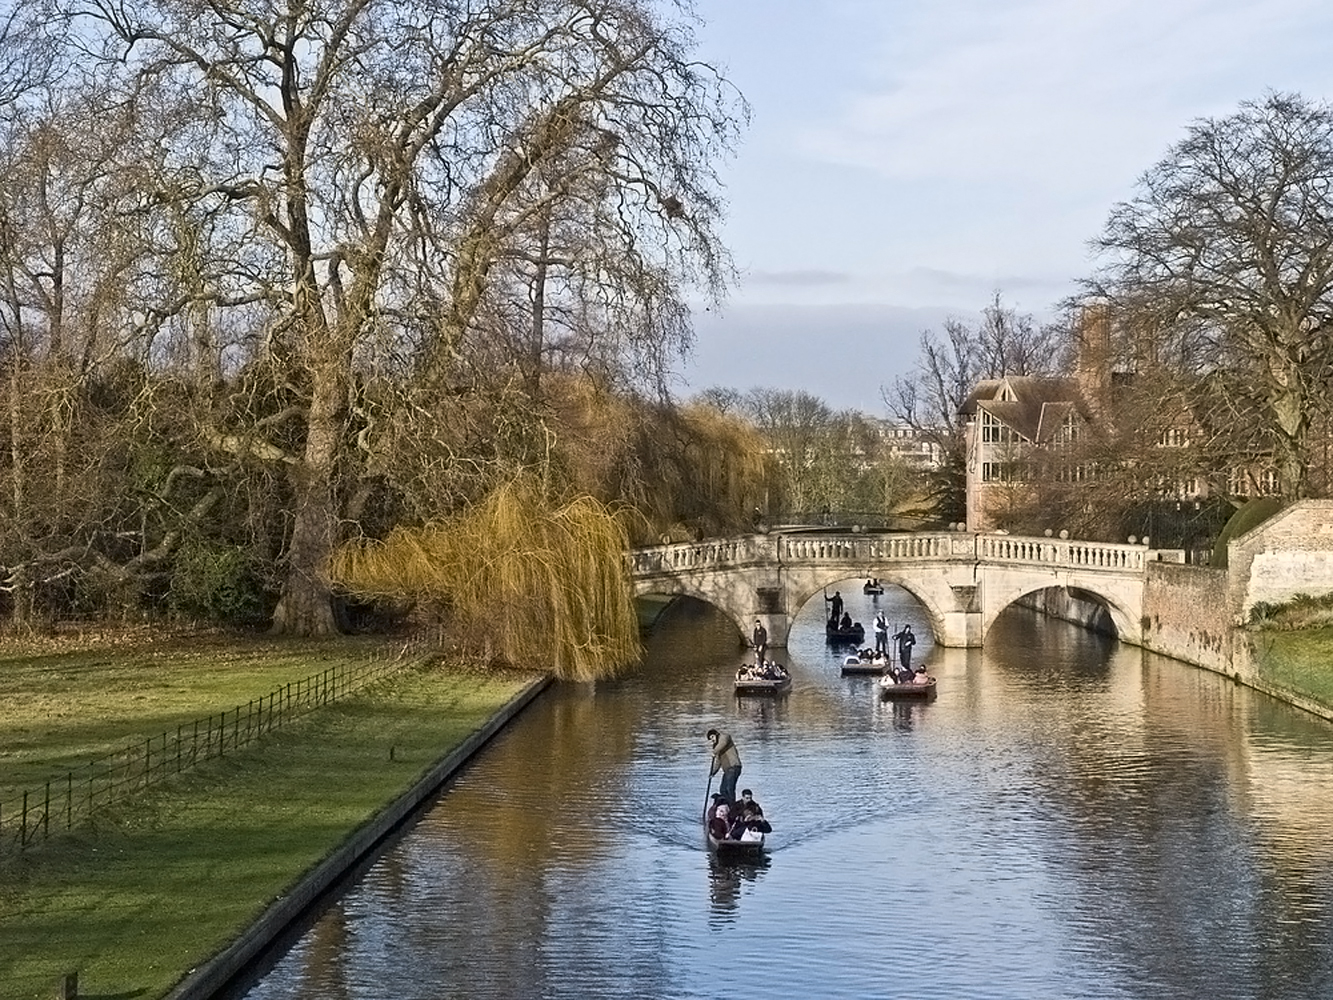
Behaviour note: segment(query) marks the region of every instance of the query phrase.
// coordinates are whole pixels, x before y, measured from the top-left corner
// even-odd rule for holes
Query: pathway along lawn
[[[50,998],[64,973],[78,971],[80,995],[157,998],[250,925],[272,901],[490,718],[534,677],[480,675],[419,660],[367,690],[317,710],[235,754],[210,761],[22,854],[0,853],[0,998]],[[358,640],[316,643],[229,640],[206,649],[161,647],[0,659],[0,800],[81,760],[268,693],[271,689],[346,662],[386,653],[386,646]]]

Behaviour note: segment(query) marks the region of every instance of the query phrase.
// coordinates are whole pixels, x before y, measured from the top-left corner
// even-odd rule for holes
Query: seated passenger
[[[735,839],[740,839],[748,832],[754,834],[766,834],[772,831],[771,825],[757,808],[757,804],[752,804],[748,807],[741,805],[738,817],[732,828],[732,832]]]
[[[742,812],[751,812],[758,816],[763,817],[763,810],[759,803],[753,798],[753,794],[751,790],[747,788],[741,790],[741,798],[738,800],[736,808]]]
[[[912,678],[912,682],[918,684],[925,684],[929,683],[930,679],[924,666],[918,666]]]
[[[840,625],[840,629],[844,631],[848,631],[852,629],[853,623],[849,613],[844,612],[841,619]]]
[[[718,840],[727,839],[731,828],[731,823],[729,817],[729,806],[724,802],[719,802],[716,807],[708,823],[708,829],[711,836]]]

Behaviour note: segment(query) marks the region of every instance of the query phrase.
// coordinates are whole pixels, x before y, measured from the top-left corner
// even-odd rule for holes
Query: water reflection
[[[711,915],[716,924],[726,924],[735,916],[743,889],[756,882],[771,864],[771,858],[765,855],[752,859],[730,859],[711,854],[709,858],[709,894]]]
[[[740,654],[735,626],[696,604],[666,612],[644,668],[616,682],[558,688],[535,704],[457,780],[434,810],[256,982],[239,991],[250,998],[627,997],[715,997],[731,992],[739,968],[751,991],[770,996],[1326,998],[1333,988],[1333,728],[1220,678],[1023,612],[1000,619],[983,651],[934,648],[911,597],[892,587],[880,600],[896,621],[912,621],[940,694],[931,702],[883,700],[872,678],[839,676],[842,652],[825,644],[818,598],[801,611],[786,661],[795,681],[787,696],[736,698],[731,683]],[[760,863],[722,863],[706,851],[698,820],[708,784],[708,727],[732,732],[745,762],[740,786],[753,788],[775,828]],[[920,962],[919,952],[890,943],[930,939],[949,961]],[[841,587],[854,616],[866,620],[858,587]]]

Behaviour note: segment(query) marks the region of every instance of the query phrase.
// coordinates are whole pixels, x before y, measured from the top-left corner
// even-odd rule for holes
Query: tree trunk
[[[326,357],[316,366],[304,459],[294,470],[295,517],[286,560],[286,574],[281,597],[273,616],[271,631],[276,634],[315,636],[337,634],[338,629],[326,567],[336,541],[337,518],[334,477],[347,412],[346,382],[337,357]]]
[[[1274,457],[1282,497],[1289,502],[1304,498],[1307,493],[1307,474],[1305,454],[1309,424],[1309,414],[1301,384],[1301,373],[1296,362],[1288,362],[1280,366],[1275,363],[1273,379],[1277,387],[1272,400],[1275,428],[1277,432],[1277,453]]]

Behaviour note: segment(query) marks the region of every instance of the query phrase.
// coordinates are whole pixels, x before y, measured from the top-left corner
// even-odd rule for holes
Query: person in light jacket
[[[740,755],[730,735],[710,728],[705,735],[713,749],[710,776],[721,771],[722,775],[719,791],[726,803],[734,804],[736,787],[742,768]]]

